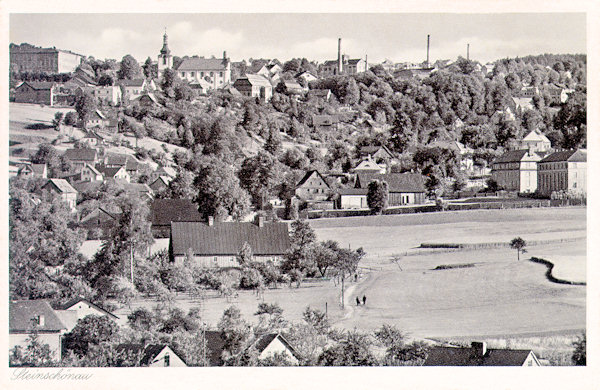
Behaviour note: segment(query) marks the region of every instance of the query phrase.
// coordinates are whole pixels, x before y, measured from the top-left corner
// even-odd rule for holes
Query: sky
[[[434,14],[381,13],[327,14],[311,13],[249,14],[18,14],[12,13],[9,18],[10,42],[17,43],[27,42],[37,46],[60,48],[101,59],[110,58],[120,60],[125,54],[131,54],[141,63],[149,56],[155,61],[162,46],[162,36],[166,27],[171,53],[177,56],[192,55],[221,57],[224,50],[233,61],[252,58],[277,58],[282,61],[297,57],[320,61],[337,58],[337,39],[342,37],[342,52],[353,58],[367,58],[370,64],[389,59],[395,62],[420,62],[426,59],[427,34],[431,35],[430,60],[455,59],[460,55],[466,58],[466,46],[470,43],[470,57],[483,63],[501,58],[541,54],[586,53],[586,19],[583,13]]]

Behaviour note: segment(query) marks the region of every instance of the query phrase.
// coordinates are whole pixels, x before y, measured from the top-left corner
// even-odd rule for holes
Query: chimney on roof
[[[341,38],[338,38],[338,65],[337,74],[341,74],[342,72],[342,64],[341,45]]]
[[[260,215],[258,216],[257,217],[257,224],[259,228],[262,228],[264,225],[264,216]]]
[[[212,216],[208,216],[208,226],[214,226],[214,217]]]
[[[471,342],[471,347],[476,357],[484,357],[487,351],[487,343],[485,342]]]

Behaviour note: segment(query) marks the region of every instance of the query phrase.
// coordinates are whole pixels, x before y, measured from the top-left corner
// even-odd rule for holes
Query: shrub
[[[242,271],[240,280],[239,287],[243,289],[254,289],[260,287],[264,285],[264,281],[262,276],[258,270],[254,268],[245,267]]]

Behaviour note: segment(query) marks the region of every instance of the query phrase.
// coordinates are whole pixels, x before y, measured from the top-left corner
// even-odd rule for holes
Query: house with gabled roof
[[[470,347],[461,347],[441,346],[433,347],[429,350],[428,355],[423,365],[426,366],[526,366],[541,366],[540,362],[532,350],[498,349],[488,348],[486,342],[473,342]]]
[[[514,191],[531,193],[536,191],[538,183],[537,174],[538,172],[537,163],[542,159],[543,153],[526,150],[515,150],[506,152],[492,162],[492,179],[496,181],[500,187],[508,191]]]
[[[265,359],[272,357],[276,354],[284,354],[292,365],[296,365],[302,360],[301,356],[285,338],[279,333],[267,333],[253,338],[243,350],[246,351],[253,349],[257,351],[259,359]],[[226,343],[221,331],[205,331],[206,344],[209,352],[207,356],[209,366],[223,366],[225,363],[223,359],[223,353],[225,350]]]
[[[16,346],[27,349],[28,339],[35,331],[38,335],[38,341],[49,346],[55,360],[60,361],[62,358],[62,337],[67,331],[67,327],[61,320],[47,300],[22,300],[18,301],[11,301],[9,305],[9,350],[11,350]]]
[[[157,90],[153,80],[148,81],[142,77],[138,79],[128,80],[126,79],[118,81],[118,85],[121,87],[122,93],[122,100],[125,101],[129,100],[133,100],[141,96],[145,91],[152,90]]]
[[[321,99],[327,103],[330,99],[332,95],[332,93],[330,89],[310,89],[308,93],[308,97],[311,98],[313,97],[317,99]]]
[[[120,318],[109,311],[94,303],[82,297],[78,297],[70,300],[61,305],[60,310],[65,310],[72,311],[76,312],[78,320],[84,318],[89,315],[105,316],[113,320],[117,320]]]
[[[527,134],[521,141],[520,144],[519,149],[525,149],[530,150],[534,152],[548,152],[551,148],[551,141],[538,129],[534,129]]]
[[[137,101],[142,107],[151,107],[156,105],[160,105],[160,104],[154,93],[150,92],[145,92],[133,100]]]
[[[396,206],[412,204],[424,204],[426,189],[424,183],[423,176],[417,173],[397,173],[375,174],[357,173],[355,181],[355,188],[365,191],[364,196],[366,197],[369,183],[376,180],[387,182],[389,194],[388,201],[389,206]]]
[[[587,151],[584,149],[575,149],[571,150],[559,151],[550,154],[537,162],[537,187],[538,193],[549,197],[553,192],[558,191],[583,193],[587,193]]]
[[[116,85],[107,85],[103,86],[95,86],[92,88],[93,94],[97,101],[111,104],[115,106],[120,104],[122,100],[122,90],[120,86]]]
[[[338,115],[318,114],[312,115],[312,123],[315,130],[320,131],[329,132],[336,131],[338,127],[338,123],[340,122]]]
[[[88,148],[75,148],[73,149],[68,149],[64,152],[63,156],[70,161],[73,166],[77,172],[80,172],[85,165],[86,164],[93,166],[97,163],[97,153],[96,149]]]
[[[32,164],[28,163],[21,166],[18,171],[18,176],[30,177],[41,178],[47,178],[48,172],[47,168],[47,164]]]
[[[150,183],[149,186],[155,194],[157,194],[166,191],[169,187],[169,185],[172,179],[171,177],[164,175],[166,176],[160,176]]]
[[[234,82],[233,86],[245,97],[255,97],[264,102],[268,101],[271,99],[273,92],[273,88],[271,82],[264,76],[256,74],[247,74],[239,78]]]
[[[205,220],[199,212],[198,207],[191,199],[153,199],[150,205],[150,216],[152,233],[155,238],[168,238],[170,234],[172,222],[203,222]]]
[[[81,140],[88,143],[89,145],[94,146],[98,146],[106,144],[106,139],[96,131],[90,130],[85,135]],[[104,127],[108,121],[108,119],[107,119],[103,121],[103,123],[102,127]]]
[[[304,71],[299,73],[294,76],[295,79],[304,79],[305,82],[308,83],[312,81],[318,80],[318,77],[312,73],[308,71]]]
[[[67,204],[72,211],[76,211],[76,203],[78,192],[64,179],[49,179],[47,183],[42,187],[42,191],[47,191],[51,193],[59,195],[63,201]]]
[[[309,170],[304,176],[296,185],[295,194],[296,196],[304,201],[322,201],[328,199],[331,194],[331,188],[325,177],[316,170]]]
[[[251,248],[254,260],[260,262],[272,262],[279,265],[290,247],[290,241],[287,223],[275,222],[265,222],[261,216],[256,223],[246,222],[215,222],[213,218],[209,217],[207,222],[172,222],[169,250],[172,261],[178,264],[183,264],[190,260],[193,265],[205,267],[218,268],[239,267],[237,256],[246,242]]]
[[[88,231],[88,237],[100,238],[101,239],[107,237],[109,233],[118,223],[120,213],[118,212],[109,211],[102,207],[98,207],[81,218],[78,224],[79,227]]]
[[[300,95],[304,94],[307,90],[307,88],[301,86],[298,82],[294,81],[283,81],[286,89],[287,94],[293,94]]]
[[[152,344],[148,345],[138,344],[121,344],[116,347],[116,352],[131,357],[135,357],[139,358],[138,365],[144,367],[187,367],[187,364],[181,356],[167,344]]]
[[[51,82],[25,81],[15,88],[15,102],[20,103],[29,103],[49,105],[52,106],[55,102],[54,95],[55,95],[54,91],[55,83]]]
[[[106,116],[99,110],[95,110],[95,111],[91,113],[89,117],[87,119],[84,125],[85,129],[98,128],[103,128],[107,120]]]
[[[93,166],[87,163],[86,163],[82,169],[81,168],[80,176],[79,177],[81,181],[103,181],[104,179],[102,173]]]
[[[360,158],[366,158],[371,157],[377,162],[385,161],[388,162],[395,158],[392,152],[384,145],[378,146],[363,146],[358,149],[358,154]]]
[[[131,176],[126,169],[126,165],[119,166],[113,167],[114,166],[108,167],[104,165],[97,165],[96,167],[97,171],[101,174],[104,180],[112,179],[116,179],[124,181],[129,183],[131,180]]]
[[[369,156],[358,164],[358,165],[351,170],[355,173],[380,173],[385,174],[387,171],[387,166],[385,163],[379,164],[372,158]]]

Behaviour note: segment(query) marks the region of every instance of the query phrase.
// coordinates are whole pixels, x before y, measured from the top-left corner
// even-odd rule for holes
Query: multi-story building
[[[346,55],[341,53],[341,37],[338,41],[338,59],[336,60],[325,61],[322,67],[321,74],[324,76],[329,76],[345,74],[354,74],[364,72],[367,70],[368,66],[366,58],[364,59],[360,58],[358,59],[351,59]]]
[[[548,152],[551,148],[551,143],[549,139],[540,131],[536,129],[527,134],[522,140],[520,144],[520,149],[526,149],[531,150],[534,152]]]
[[[268,79],[261,75],[247,74],[247,75],[239,78],[233,84],[234,88],[240,92],[242,96],[251,97],[256,97],[265,102],[271,100],[273,88]]]
[[[514,150],[505,153],[492,162],[492,179],[502,188],[509,191],[516,191],[524,193],[536,192],[538,182],[537,173],[537,164],[542,158],[541,154],[528,150]]]
[[[549,197],[554,191],[563,191],[567,192],[572,191],[586,193],[587,179],[587,151],[583,149],[570,150],[554,152],[543,159],[538,163],[537,177],[538,193]]]
[[[10,70],[14,72],[27,72],[62,73],[72,73],[79,66],[85,57],[82,55],[65,50],[57,49],[55,47],[49,48],[43,48],[34,46],[27,43],[23,43],[19,45],[13,44],[9,45],[10,59]]]
[[[117,105],[121,103],[122,97],[122,90],[120,86],[116,85],[110,86],[95,86],[92,90],[95,97],[99,102],[104,102],[109,103],[113,105]]]
[[[179,65],[176,70],[177,74],[180,78],[189,82],[196,82],[202,79],[209,83],[213,89],[223,88],[231,82],[231,63],[225,51],[222,58],[209,58],[199,57],[185,58]]]

